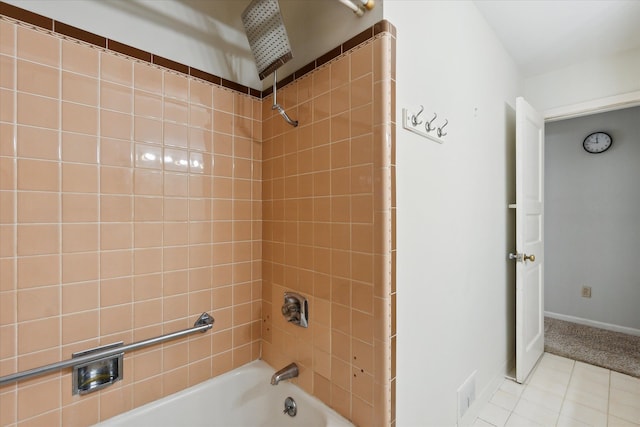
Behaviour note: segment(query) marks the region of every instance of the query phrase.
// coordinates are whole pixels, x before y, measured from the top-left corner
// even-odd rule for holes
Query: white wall
[[[261,91],[272,83],[271,77],[262,82],[258,78],[255,65],[241,21],[241,14],[251,0],[109,0],[33,0],[29,1],[6,0],[6,2],[62,22],[202,70]],[[316,0],[280,0],[281,11],[295,58],[280,69],[278,76],[283,78],[382,19],[382,5],[377,6],[362,18],[356,17],[350,10],[336,1]]]
[[[529,78],[525,79],[525,96],[530,103],[540,111],[571,105],[615,95],[619,95],[640,90],[640,48],[605,57],[600,57]]]
[[[640,166],[640,107],[549,123],[546,126],[545,238],[546,267],[545,276],[545,310],[553,313],[640,330],[640,267],[637,260],[640,249]],[[588,134],[601,130],[613,136],[614,143],[607,152],[596,155],[585,153],[581,143]],[[582,298],[580,292],[582,285],[592,286],[592,299]]]
[[[521,92],[521,81],[515,65],[472,2],[422,2],[393,0],[385,2],[385,18],[397,27],[397,275],[397,426],[455,425],[457,418],[456,390],[473,371],[477,370],[477,393],[481,394],[495,378],[506,372],[507,366],[514,356],[514,267],[506,261],[508,252],[513,249],[513,219],[506,206],[514,201],[514,100]],[[401,109],[405,106],[417,112],[421,103],[425,106],[424,118],[429,118],[437,111],[440,125],[445,117],[449,120],[447,141],[441,145],[403,130],[401,126]]]

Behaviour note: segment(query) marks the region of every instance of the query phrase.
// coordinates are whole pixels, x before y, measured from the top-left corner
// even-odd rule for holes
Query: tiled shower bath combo
[[[190,327],[203,311],[216,318],[209,332],[125,354],[123,380],[95,393],[73,396],[69,369],[0,387],[0,425],[91,425],[219,375],[260,358],[278,369],[295,360],[301,372],[293,382],[358,425],[389,425],[394,418],[394,223],[393,157],[394,29],[384,21],[279,83],[278,101],[301,124],[293,129],[272,108],[271,90],[261,92],[108,40],[104,46],[63,25],[51,27],[3,7],[0,17],[0,376],[71,358],[71,353],[119,341],[131,343]],[[289,325],[280,313],[284,291],[298,292],[309,300],[309,329]]]

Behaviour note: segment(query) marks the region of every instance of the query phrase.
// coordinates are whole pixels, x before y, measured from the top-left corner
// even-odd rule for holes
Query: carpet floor
[[[550,353],[602,367],[618,372],[640,378],[640,337],[587,326],[545,317],[545,351]]]

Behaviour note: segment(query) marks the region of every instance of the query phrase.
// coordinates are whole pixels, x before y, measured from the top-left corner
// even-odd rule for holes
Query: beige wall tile
[[[103,222],[127,222],[133,220],[133,197],[129,196],[113,195],[103,195],[99,197],[100,209],[100,220]],[[63,209],[64,207],[64,195],[63,197]]]
[[[105,109],[112,110],[124,113],[133,113],[133,92],[130,85],[123,85],[107,82],[102,82],[100,85],[100,108]]]
[[[58,98],[60,89],[59,78],[60,80],[58,68],[38,64],[31,61],[17,60],[17,89],[22,92],[54,98]]]
[[[130,140],[133,135],[133,121],[131,115],[114,111],[100,109],[100,114],[101,136],[109,138],[126,140]]]
[[[100,164],[106,166],[114,166],[126,168],[133,166],[133,144],[128,140],[105,138],[101,138],[100,143]],[[108,176],[106,186],[111,185],[111,183],[114,179],[110,176]],[[119,193],[125,192],[114,190]],[[102,183],[102,176],[101,178],[101,185]]]
[[[133,62],[121,56],[106,52],[100,52],[100,75],[101,79],[110,82],[118,83],[123,85],[132,86],[133,82]]]
[[[97,309],[99,306],[99,281],[90,281],[88,282],[84,282],[72,284],[67,284],[62,286],[62,314],[69,314],[84,311]]]
[[[124,222],[126,223],[102,223],[100,226],[100,249],[103,250],[126,249],[132,247],[133,237],[133,224]]]
[[[99,310],[93,310],[84,312],[71,314],[62,316],[62,340],[63,344],[68,344],[88,340],[99,335]]]
[[[59,255],[44,255],[46,256],[24,257],[18,258],[17,263],[17,284],[19,289],[58,284],[60,283],[61,263]]]
[[[136,89],[140,89],[151,92],[157,93],[161,93],[162,89],[163,73],[161,69],[152,65],[138,62],[134,62],[134,85]]]
[[[87,252],[85,253],[80,253],[64,254],[62,257],[62,277],[63,283],[80,282],[94,280],[98,279],[100,258],[97,252]]]
[[[14,94],[11,90],[7,89],[0,89],[0,121],[8,122],[12,122],[15,120],[16,112],[13,107],[15,98]],[[23,105],[26,101],[25,102],[23,98],[22,103]],[[24,109],[24,105],[22,108]]]
[[[130,330],[132,326],[132,305],[130,304],[116,306],[103,308],[100,311],[100,333],[103,335],[107,335],[119,332]]]
[[[17,252],[18,256],[40,255],[53,254],[58,252],[60,244],[60,227],[57,225],[19,225],[17,228]]]
[[[39,160],[19,159],[17,162],[17,190],[59,191],[59,163]]]
[[[20,92],[17,95],[17,112],[16,117],[19,124],[46,128],[51,129],[58,129],[60,112],[58,100],[54,99]],[[13,112],[13,109],[8,105],[4,106],[3,111]],[[4,121],[13,121],[11,119]]]
[[[62,160],[66,162],[76,162],[93,164],[97,163],[98,146],[97,142],[98,140],[96,136],[88,135],[84,135],[65,132],[62,132]]]
[[[183,76],[169,71],[164,71],[164,95],[168,97],[185,100],[188,99],[188,94],[189,84],[188,79]]]
[[[213,87],[213,105],[214,109],[221,111],[232,113],[234,110],[233,103],[234,99],[233,92],[219,87]]]
[[[25,420],[52,410],[58,406],[61,391],[59,379],[54,379],[31,386],[18,389],[18,397],[17,401],[18,407],[18,420]],[[39,422],[44,422],[42,418]]]
[[[290,128],[270,108],[270,99],[260,100],[56,36],[0,21],[0,53],[12,55],[13,34],[17,34],[19,92],[2,79],[2,128],[0,197],[7,207],[0,214],[2,238],[0,287],[3,307],[16,298],[15,326],[0,326],[0,369],[16,364],[14,353],[22,354],[21,363],[35,363],[97,341],[133,340],[187,327],[201,311],[211,311],[216,319],[215,331],[194,340],[135,355],[136,374],[98,395],[79,400],[56,396],[53,408],[26,408],[23,386],[14,395],[15,420],[86,425],[97,421],[97,404],[101,420],[252,360],[261,354],[272,363],[299,358],[304,369],[299,384],[345,415],[365,424],[383,412],[372,390],[386,378],[373,367],[373,339],[386,340],[372,325],[381,325],[373,296],[374,260],[383,259],[383,227],[394,219],[387,212],[373,213],[390,205],[379,199],[372,163],[381,137],[377,123],[387,120],[373,95],[381,75],[369,43],[283,88],[281,101],[301,122],[300,128]],[[293,289],[312,298],[314,327],[308,336],[282,321],[279,309],[283,289]],[[65,392],[69,378],[52,376],[58,395]],[[1,65],[13,62],[0,55]],[[374,291],[383,296],[385,284]]]
[[[116,251],[100,252],[100,278],[112,278],[126,276],[130,276],[133,271],[133,258],[131,250],[118,250]]]
[[[0,156],[14,156],[16,151],[15,146],[15,140],[14,136],[15,134],[13,126],[7,123],[0,123]]]
[[[121,278],[107,279],[100,280],[99,292],[100,300],[100,306],[102,307],[126,304],[132,302],[133,298],[133,294],[132,287],[133,285],[131,277],[119,277]]]
[[[24,354],[56,347],[60,345],[60,331],[59,318],[55,316],[32,321],[18,323],[18,354],[22,355]]]
[[[82,44],[68,40],[62,40],[62,68],[65,70],[74,72],[97,78],[99,74],[99,51]]]
[[[47,34],[45,32],[20,26],[17,26],[17,49],[16,53],[18,57],[39,63],[55,67],[59,66],[60,62],[60,37]]]
[[[98,129],[98,110],[94,107],[67,102],[62,102],[62,130],[65,131],[90,135],[97,135]],[[108,126],[109,122],[104,122],[103,125]]]
[[[163,122],[160,120],[136,116],[134,118],[134,139],[135,141],[161,144],[163,140]]]
[[[140,90],[135,90],[134,97],[134,114],[138,116],[150,117],[158,119],[163,119],[163,109],[162,96],[156,93],[151,93]]]
[[[94,194],[62,193],[62,221],[67,223],[80,222],[97,222],[100,214],[98,209],[99,197]]]
[[[0,21],[0,52],[4,54],[15,55],[16,26],[9,22],[5,21]]]
[[[96,424],[99,420],[99,408],[100,400],[98,396],[89,397],[68,406],[65,406],[62,411],[62,425],[67,426],[84,426]]]
[[[42,317],[50,317],[60,315],[59,295],[60,289],[55,286],[50,286],[17,291],[17,322],[23,322],[38,319]]]
[[[387,380],[386,373],[373,371],[373,337],[384,333],[373,328],[384,328],[385,320],[374,308],[374,253],[380,252],[375,262],[384,263],[382,241],[390,230],[385,227],[393,221],[388,211],[380,214],[390,222],[374,220],[374,209],[388,209],[385,192],[376,187],[383,180],[374,173],[373,166],[375,147],[383,142],[381,133],[373,133],[373,105],[382,99],[374,99],[373,72],[375,68],[372,43],[368,43],[337,59],[298,82],[298,99],[284,96],[290,107],[302,111],[307,120],[302,127],[292,131],[266,109],[263,130],[263,239],[263,294],[265,298],[282,293],[282,283],[287,289],[300,290],[300,281],[313,284],[305,288],[314,298],[312,345],[314,349],[312,361],[300,362],[310,364],[313,376],[301,376],[300,383],[310,388],[314,394],[349,418],[358,420],[359,425],[371,425],[374,415],[382,420],[387,416],[385,399],[374,400],[374,389]],[[290,329],[283,325],[277,304],[267,304],[268,315],[262,317],[268,326],[263,332],[263,357],[274,364],[291,358],[284,349]],[[297,150],[290,135],[298,133]],[[390,120],[390,116],[378,115],[377,120]],[[296,87],[287,86],[292,94]]]
[[[69,192],[94,193],[98,192],[98,167],[94,165],[78,164],[66,162],[62,164],[62,192]]]
[[[60,145],[59,140],[60,136],[57,130],[38,128],[27,126],[18,126],[17,131],[17,153],[19,157],[48,160],[60,160]]]
[[[213,106],[212,101],[212,97],[213,93],[212,86],[207,83],[192,79],[189,81],[190,87],[190,102],[204,106],[210,108]]]
[[[17,193],[17,221],[20,223],[55,223],[60,222],[60,198],[59,194],[51,192],[31,192],[21,191]],[[2,197],[4,207],[9,206],[9,204],[12,200]]]

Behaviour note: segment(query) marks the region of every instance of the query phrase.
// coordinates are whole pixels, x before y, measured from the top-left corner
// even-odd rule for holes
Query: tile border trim
[[[262,99],[272,94],[272,87],[260,91],[206,72],[139,49],[98,35],[18,7],[0,0],[0,15],[14,20],[23,22],[65,37],[70,38],[145,62],[156,65],[221,86],[234,91]],[[317,68],[355,47],[373,38],[383,32],[387,32],[396,38],[396,29],[391,23],[383,19],[365,30],[279,81],[277,86],[281,87],[313,71]]]

